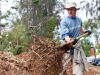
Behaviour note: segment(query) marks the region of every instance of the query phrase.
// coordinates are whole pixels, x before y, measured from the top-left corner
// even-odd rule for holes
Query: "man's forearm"
[[[84,33],[85,31],[85,29],[83,28],[81,28],[81,32]]]
[[[68,36],[65,37],[66,42],[69,42],[70,41],[70,37]]]

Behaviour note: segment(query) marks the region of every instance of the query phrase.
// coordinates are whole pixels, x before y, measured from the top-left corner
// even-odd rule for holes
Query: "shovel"
[[[74,39],[70,40],[69,42],[65,43],[62,44],[57,47],[60,48],[71,47],[69,45],[74,42]],[[86,33],[84,34],[79,36],[75,39],[79,40],[79,39],[88,35],[88,33]]]

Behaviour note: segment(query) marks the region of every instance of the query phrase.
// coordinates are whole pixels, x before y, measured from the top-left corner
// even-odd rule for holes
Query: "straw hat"
[[[64,9],[68,9],[72,7],[75,7],[77,11],[78,10],[81,8],[78,8],[76,2],[72,1],[69,2],[67,2],[67,4],[64,8]]]

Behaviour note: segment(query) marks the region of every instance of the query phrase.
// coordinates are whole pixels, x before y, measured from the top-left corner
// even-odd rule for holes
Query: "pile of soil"
[[[62,67],[62,62],[61,64],[62,55],[64,51],[57,48],[56,47],[56,43],[53,41],[46,41],[48,40],[37,38],[35,35],[34,39],[34,43],[31,46],[29,50],[29,52],[24,52],[20,54],[15,56],[10,52],[8,52],[0,51],[0,75],[59,75],[60,71],[61,73]],[[95,71],[91,69],[90,68],[90,72],[88,72],[84,71],[84,75],[94,75],[99,73]],[[63,74],[66,75],[72,75],[71,62],[68,67],[68,69],[67,73]]]

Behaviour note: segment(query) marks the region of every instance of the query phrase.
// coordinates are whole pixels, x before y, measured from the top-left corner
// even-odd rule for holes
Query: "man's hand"
[[[89,36],[91,33],[91,31],[90,30],[86,30],[85,33],[88,33]]]
[[[75,38],[72,40],[74,40],[73,45],[74,45],[79,41]]]
[[[63,45],[59,47],[62,49],[66,49],[64,50],[66,51],[70,50],[73,46],[73,43],[68,43],[70,44],[64,43],[66,44],[61,44]]]

